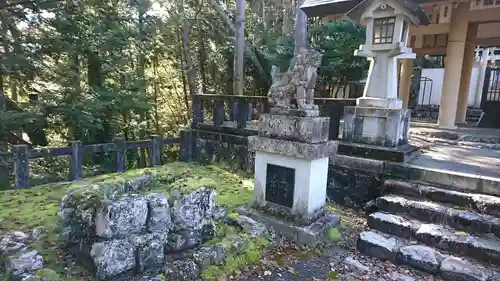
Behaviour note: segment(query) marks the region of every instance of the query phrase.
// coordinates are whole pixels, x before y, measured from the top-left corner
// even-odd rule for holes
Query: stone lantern
[[[397,59],[408,59],[415,58],[415,55],[410,48],[406,47],[408,38],[408,27],[411,22],[413,24],[421,22],[401,3],[408,5],[408,3],[403,1],[389,0],[380,0],[376,1],[365,1],[358,5],[346,14],[350,19],[355,21],[366,27],[366,39],[365,44],[360,46],[354,55],[368,57],[370,61],[370,68],[366,85],[363,96],[357,100],[357,106],[364,107],[372,107],[392,109],[402,109],[402,102],[398,97]]]
[[[351,149],[357,151],[364,149],[358,144],[369,145],[371,151],[378,148],[383,150],[392,149],[404,151],[413,149],[408,145],[408,139],[410,119],[410,110],[402,108],[402,101],[398,96],[398,80],[397,59],[412,59],[416,56],[408,46],[408,28],[410,24],[422,25],[428,23],[427,16],[421,7],[409,1],[401,0],[365,0],[360,2],[355,0],[341,1],[337,0],[329,1],[307,0],[301,8],[310,16],[324,16],[335,14],[344,13],[349,19],[366,27],[366,42],[355,51],[354,55],[366,57],[371,61],[363,96],[357,99],[356,106],[345,107],[343,141],[338,147],[347,155]]]

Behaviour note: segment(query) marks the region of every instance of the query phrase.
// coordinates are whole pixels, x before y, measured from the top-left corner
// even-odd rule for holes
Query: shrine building
[[[479,85],[471,85],[471,71],[479,56],[485,56],[492,55],[477,50],[486,50],[490,47],[500,46],[500,0],[461,0],[457,1],[437,0],[400,0],[399,2],[409,7],[415,6],[414,13],[424,13],[428,20],[416,24],[410,23],[407,30],[407,40],[403,40],[416,56],[435,55],[445,55],[445,67],[441,93],[438,122],[438,126],[442,128],[455,128],[456,124],[465,123],[470,87],[478,87],[475,105],[481,107],[484,111],[486,116],[500,124],[500,68],[496,65],[489,65],[485,75],[480,77],[485,81]],[[328,20],[342,19],[346,14],[352,20],[350,14],[361,6],[368,6],[374,0],[306,0],[301,8],[309,17],[319,17]],[[413,68],[413,58],[395,57],[401,69],[393,69],[399,73],[398,96],[402,103],[402,108],[407,108],[410,94],[410,87]],[[391,43],[392,38],[391,34],[395,29],[395,17],[379,18],[373,25],[373,31],[372,38],[366,38],[374,45]]]

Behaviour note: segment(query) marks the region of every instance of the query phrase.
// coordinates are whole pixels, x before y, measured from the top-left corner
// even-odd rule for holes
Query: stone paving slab
[[[434,145],[428,149],[425,149],[421,155],[407,162],[410,164],[432,168],[472,174],[483,176],[495,177],[500,178],[500,151],[494,150],[470,147],[464,147],[444,145]]]

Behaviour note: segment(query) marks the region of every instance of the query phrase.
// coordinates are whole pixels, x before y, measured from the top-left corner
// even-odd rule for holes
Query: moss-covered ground
[[[236,206],[250,202],[253,185],[253,181],[244,175],[233,172],[218,166],[201,166],[196,164],[176,162],[159,167],[133,170],[120,174],[108,174],[86,179],[72,183],[66,183],[48,184],[23,190],[16,190],[0,191],[0,233],[15,230],[30,231],[39,226],[43,227],[43,238],[33,245],[44,257],[47,267],[61,273],[67,274],[64,269],[72,268],[74,271],[71,277],[64,280],[93,280],[88,278],[83,270],[79,271],[72,261],[59,249],[56,228],[60,201],[65,194],[73,190],[84,188],[90,184],[121,182],[143,173],[150,173],[155,175],[158,182],[150,187],[148,192],[158,192],[168,195],[173,188],[179,189],[183,193],[192,191],[202,186],[215,188],[218,192],[217,203],[231,210]],[[259,240],[253,240],[247,255],[235,255],[228,258],[228,267],[210,268],[211,272],[219,272],[223,270],[234,270],[239,264],[257,260],[256,255],[265,243]],[[226,230],[219,232],[218,242],[222,243],[224,239],[220,234],[235,235],[234,230]],[[214,274],[206,274],[211,277]]]

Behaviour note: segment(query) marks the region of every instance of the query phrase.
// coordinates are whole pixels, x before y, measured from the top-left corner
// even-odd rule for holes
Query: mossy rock
[[[57,272],[62,272],[62,268],[65,264],[64,260],[59,260],[59,241],[57,233],[58,221],[58,215],[61,199],[67,194],[80,194],[77,203],[87,200],[89,205],[98,206],[111,194],[117,195],[128,192],[127,182],[143,175],[150,175],[156,180],[136,192],[141,193],[147,193],[156,192],[169,196],[171,190],[175,188],[184,194],[195,190],[202,186],[215,188],[218,194],[216,202],[230,211],[235,207],[250,202],[252,195],[253,184],[252,180],[241,174],[235,173],[218,166],[201,166],[193,163],[175,162],[166,165],[151,168],[131,170],[121,174],[107,174],[84,179],[79,182],[48,184],[21,190],[10,190],[0,191],[0,217],[1,231],[9,231],[20,230],[29,233],[36,227],[43,226],[45,230],[43,237],[32,246],[43,255],[47,267]]]
[[[33,280],[34,281],[61,281],[63,280],[58,273],[51,269],[45,268],[37,271]]]
[[[215,238],[209,242],[226,250],[227,254],[226,260],[223,265],[212,265],[202,269],[202,276],[205,280],[212,281],[220,280],[221,277],[227,274],[232,274],[246,266],[260,262],[262,251],[269,246],[269,240],[265,237],[250,237],[245,233],[240,232],[240,230],[232,226],[224,225],[226,226],[218,225]]]
[[[337,243],[341,241],[342,237],[342,235],[339,229],[333,227],[329,229],[328,228],[327,234],[329,241],[334,242],[332,243]]]

